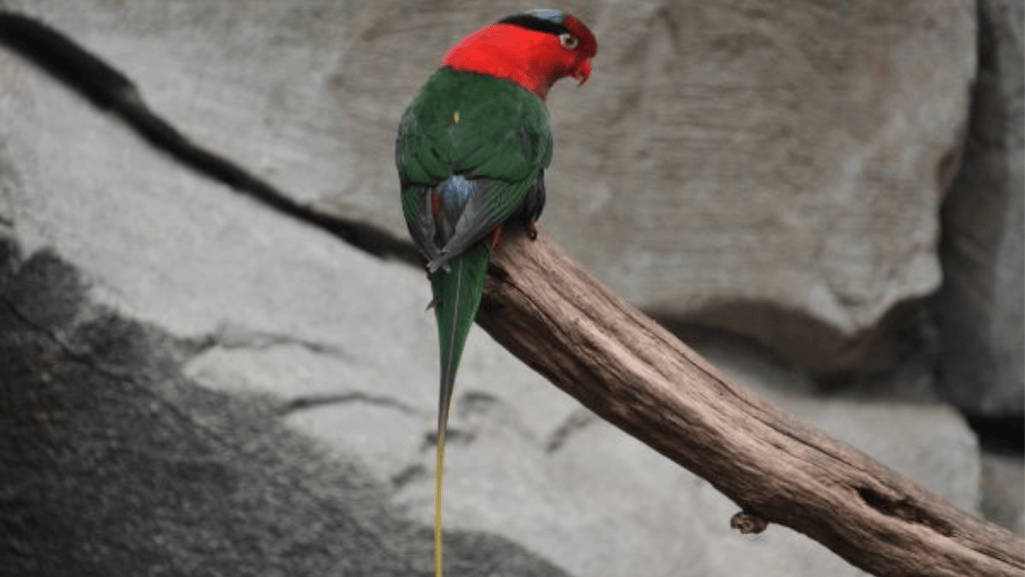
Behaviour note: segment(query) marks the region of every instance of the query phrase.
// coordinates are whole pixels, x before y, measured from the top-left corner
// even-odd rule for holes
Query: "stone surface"
[[[641,307],[664,314],[684,315],[754,336],[805,362],[826,365],[897,302],[933,292],[942,277],[934,250],[943,168],[957,147],[974,66],[974,9],[971,0],[863,3],[855,5],[749,0],[730,4],[641,1],[568,5],[594,27],[602,46],[592,83],[582,91],[559,85],[549,99],[557,143],[544,226],[591,269]],[[324,203],[404,233],[395,198],[392,146],[399,114],[446,48],[469,30],[523,6],[507,1],[456,8],[444,3],[348,3],[322,0],[298,5],[277,0],[249,0],[211,5],[183,1],[149,0],[122,5],[94,0],[72,6],[58,0],[8,0],[7,5],[41,16],[119,65],[141,85],[151,104],[181,128],[303,199]],[[733,303],[766,304],[814,320],[788,336],[761,315],[731,315]]]
[[[982,511],[987,517],[1021,536],[1025,536],[1025,463],[1021,455],[992,452],[982,452],[982,478],[984,490],[984,497],[982,503]]]
[[[67,263],[45,250],[23,262],[15,256],[2,262],[13,269],[0,286],[0,540],[0,574],[14,576],[107,575],[358,575],[405,576],[430,574],[429,528],[400,519],[387,503],[387,492],[353,462],[325,460],[316,444],[286,429],[274,416],[274,404],[210,391],[190,382],[179,373],[181,347],[168,335],[89,302],[86,281]],[[504,575],[567,575],[552,565],[500,538],[477,534],[455,534],[449,542],[450,566],[470,572],[483,567],[502,567]]]
[[[22,455],[2,466],[41,472],[28,489],[0,484],[1,495],[42,490],[17,511],[17,529],[35,540],[9,548],[112,574],[143,573],[171,564],[174,574],[191,574],[210,555],[211,573],[245,555],[253,574],[428,574],[432,493],[437,356],[426,281],[418,270],[374,259],[261,207],[182,167],[26,63],[0,49],[0,290],[17,309],[2,308],[3,358],[46,359],[2,366],[14,376],[0,379],[0,416],[18,413],[10,439],[31,440],[32,414],[55,420],[41,461]],[[662,297],[642,296],[638,270],[621,268],[628,250],[665,275],[665,286],[699,295],[757,285],[754,263],[780,278],[758,297],[786,304],[781,288],[819,282],[766,256],[770,249],[802,263],[801,249],[776,239],[753,251],[762,230],[775,227],[841,253],[830,272],[875,295],[848,299],[835,317],[828,306],[792,312],[794,320],[813,316],[838,333],[869,325],[890,299],[928,292],[936,280],[932,243],[936,163],[957,125],[958,76],[970,58],[956,49],[972,37],[963,2],[857,4],[826,33],[797,34],[841,17],[837,11],[800,11],[770,3],[738,20],[717,11],[608,3],[581,7],[606,47],[590,92],[557,88],[551,100],[560,145],[551,185],[562,193],[544,221],[605,277],[643,304],[663,306]],[[187,133],[303,199],[326,202],[399,228],[390,142],[398,114],[435,57],[424,46],[443,47],[467,30],[515,8],[510,2],[463,9],[250,0],[205,6],[189,2],[67,3],[39,0],[3,3],[46,18],[136,80],[150,104]],[[736,507],[703,482],[583,411],[476,331],[464,357],[455,399],[446,493],[452,573],[515,575],[861,575],[821,546],[778,526],[757,537],[742,537],[727,527]],[[725,81],[763,64],[780,72],[775,92],[737,85],[731,94],[753,110],[729,131],[789,103],[800,87],[811,95],[789,118],[829,119],[870,140],[848,182],[872,184],[858,214],[833,222],[833,211],[856,191],[830,180],[824,207],[795,176],[791,203],[823,223],[811,233],[777,213],[743,235],[755,212],[721,210],[723,236],[713,236],[711,190],[721,186],[734,204],[777,163],[738,175],[723,169],[757,147],[739,136],[734,148],[713,148],[726,129],[704,126],[705,148],[659,148],[672,124],[714,119],[713,85],[681,81],[676,68],[699,67],[701,83],[715,80],[712,68],[721,64]],[[917,479],[967,511],[978,508],[978,455],[971,433],[952,410],[929,403],[817,396],[803,377],[760,360],[758,354],[713,343],[702,350],[772,401]],[[644,252],[655,237],[624,232],[653,209],[594,195],[577,174],[595,175],[612,190],[644,179],[626,170],[634,163],[654,180],[666,166],[698,162],[699,151],[709,168],[681,184],[700,223],[687,220],[682,202],[670,194],[662,211],[689,244],[704,232],[693,251],[706,264],[685,270]],[[810,179],[831,165],[816,153],[845,154],[843,129],[819,142],[795,124],[789,147],[770,147],[774,154],[809,159],[791,163]],[[902,254],[884,274],[859,259],[872,251],[846,240],[863,241]],[[838,95],[854,86],[862,104],[882,102],[891,108],[860,119]],[[63,525],[46,504],[46,490],[68,502],[84,496]],[[920,64],[921,43],[943,55],[951,70]],[[744,44],[782,29],[795,35],[760,48]],[[90,519],[109,519],[119,528],[89,539]],[[719,39],[701,18],[748,31]],[[913,97],[922,85],[944,93],[927,107]],[[608,257],[586,248],[622,232]],[[675,120],[671,90],[683,90],[686,116]],[[98,358],[102,374],[82,377],[75,365]],[[48,402],[83,408],[67,423]],[[901,201],[888,197],[881,176],[893,175]],[[834,55],[818,43],[835,36],[846,43]],[[688,53],[676,63],[668,55],[674,37]],[[160,482],[181,476],[189,482],[180,493]],[[32,284],[26,275],[36,267],[51,271]],[[851,80],[882,65],[883,77]],[[35,521],[56,523],[52,533],[31,528]],[[116,464],[91,472],[90,466],[109,457]],[[795,72],[778,65],[783,56],[794,57]],[[626,153],[602,149],[618,138]],[[568,214],[584,215],[578,227],[569,227]],[[681,291],[675,303],[701,303]],[[651,91],[634,86],[642,71]],[[765,383],[798,383],[781,391]],[[811,293],[786,293],[800,303]]]
[[[980,68],[974,91],[971,124],[966,145],[963,166],[946,199],[943,212],[944,234],[941,252],[946,277],[938,301],[943,351],[940,384],[949,400],[979,415],[1025,415],[1025,218],[1025,117],[1023,113],[1025,61],[1025,3],[1020,0],[980,0]]]

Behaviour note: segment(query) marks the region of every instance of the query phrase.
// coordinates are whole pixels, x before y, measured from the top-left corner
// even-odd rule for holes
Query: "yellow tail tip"
[[[434,559],[435,577],[443,577],[444,570],[443,563],[443,544],[442,521],[442,494],[443,478],[445,431],[439,431],[436,462],[435,512],[434,523]]]

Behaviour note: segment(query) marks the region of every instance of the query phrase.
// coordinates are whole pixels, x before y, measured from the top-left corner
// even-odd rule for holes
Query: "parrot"
[[[523,222],[532,238],[537,236],[536,222],[545,204],[544,172],[552,160],[553,140],[545,102],[552,85],[561,78],[572,77],[581,85],[589,79],[598,44],[593,33],[580,19],[556,9],[535,9],[514,14],[469,34],[446,52],[437,70],[426,81],[403,114],[396,139],[395,159],[399,177],[402,212],[411,238],[424,259],[433,295],[427,310],[434,309],[439,343],[440,374],[434,507],[434,575],[443,575],[442,534],[442,485],[447,424],[456,374],[469,331],[479,311],[491,251],[499,248],[504,224]]]

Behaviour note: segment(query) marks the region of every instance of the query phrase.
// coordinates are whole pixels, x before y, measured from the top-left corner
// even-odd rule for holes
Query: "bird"
[[[536,222],[545,205],[544,173],[552,160],[553,142],[546,104],[549,91],[558,79],[572,77],[581,85],[593,74],[591,61],[597,54],[597,40],[589,28],[577,17],[555,9],[532,9],[511,15],[467,35],[445,53],[438,68],[421,87],[401,118],[396,139],[395,158],[400,182],[402,211],[411,239],[423,257],[433,293],[428,309],[434,309],[438,329],[440,372],[435,488],[434,565],[436,577],[443,576],[442,493],[446,430],[456,374],[469,331],[479,310],[491,251],[500,247],[504,226],[516,221],[524,223],[532,239],[537,235]]]

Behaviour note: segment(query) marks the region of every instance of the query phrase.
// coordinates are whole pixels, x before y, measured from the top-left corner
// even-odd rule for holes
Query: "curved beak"
[[[573,73],[573,77],[578,81],[578,86],[584,84],[588,80],[592,73],[592,66],[590,60],[584,60]]]

